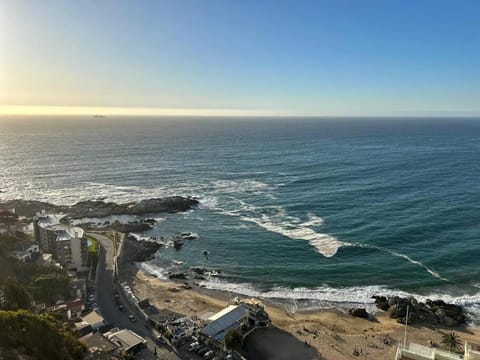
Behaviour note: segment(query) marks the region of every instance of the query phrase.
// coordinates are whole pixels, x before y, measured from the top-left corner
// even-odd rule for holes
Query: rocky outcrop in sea
[[[150,260],[154,255],[162,246],[162,244],[153,241],[137,240],[135,237],[127,236],[124,241],[122,256],[121,262],[141,262]]]
[[[69,215],[65,219],[79,219],[87,217],[94,218],[101,218],[113,215],[142,215],[152,213],[161,213],[166,212],[171,213],[185,211],[190,209],[198,205],[198,200],[189,197],[173,196],[174,197],[156,198],[142,200],[138,202],[134,202],[119,204],[112,202],[106,202],[103,200],[92,200],[82,201],[70,206],[64,205],[57,205],[46,202],[27,200],[12,200],[0,203],[0,209],[10,210],[15,209],[17,215],[31,218],[38,212],[45,210],[56,213],[64,213]]]

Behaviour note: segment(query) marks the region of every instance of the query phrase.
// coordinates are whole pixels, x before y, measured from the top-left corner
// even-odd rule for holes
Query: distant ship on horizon
[[[106,118],[106,116],[104,115],[99,114],[95,114],[94,113],[93,118]]]

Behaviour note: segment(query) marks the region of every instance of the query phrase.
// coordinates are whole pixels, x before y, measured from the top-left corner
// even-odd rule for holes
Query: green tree
[[[21,354],[24,354],[40,360],[70,360],[83,359],[86,351],[85,347],[79,342],[71,331],[63,327],[61,323],[51,316],[46,314],[38,315],[23,311],[0,311],[0,327],[1,331],[0,342],[0,348],[10,349],[14,349]]]
[[[35,286],[35,290],[36,298],[39,300],[49,304],[54,304],[60,295],[65,299],[69,299],[71,295],[70,288],[70,282],[68,276],[62,273],[56,273],[52,274],[48,274],[39,276],[34,282]]]
[[[3,307],[7,310],[29,309],[31,305],[31,296],[22,284],[18,282],[17,278],[8,277],[5,282],[3,286],[3,297],[4,303]]]
[[[226,334],[224,339],[225,345],[225,347],[229,350],[238,350],[242,348],[243,346],[243,337],[239,329],[230,329]]]
[[[443,335],[441,343],[442,343],[443,347],[451,352],[455,352],[461,350],[462,348],[462,343],[458,335],[454,332],[449,332],[451,333],[445,334]]]

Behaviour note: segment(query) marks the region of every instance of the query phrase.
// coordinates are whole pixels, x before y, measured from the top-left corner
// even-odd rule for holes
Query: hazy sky
[[[90,107],[120,107],[134,113],[140,108],[167,108],[173,111],[195,112],[198,108],[207,113],[213,109],[223,114],[243,110],[250,114],[353,115],[379,115],[480,114],[480,1],[405,0],[377,1],[362,0],[294,1],[199,0],[145,1],[39,1],[1,0],[0,5],[0,111],[20,111],[24,105]]]

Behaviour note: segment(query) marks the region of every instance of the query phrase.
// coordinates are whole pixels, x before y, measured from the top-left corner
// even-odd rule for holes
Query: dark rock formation
[[[390,317],[397,319],[400,323],[405,323],[407,314],[407,306],[408,308],[408,323],[420,323],[432,325],[440,324],[449,327],[454,327],[466,323],[466,317],[462,307],[454,304],[448,304],[441,300],[432,301],[427,299],[426,303],[419,302],[413,297],[407,298],[403,298],[396,296],[392,297],[378,296],[373,296],[376,306],[380,309],[388,312]]]
[[[0,209],[6,210],[15,208],[17,214],[21,216],[32,217],[38,212],[44,209],[48,211],[59,213],[67,213],[71,219],[76,219],[86,217],[93,217],[102,218],[111,215],[142,215],[150,213],[175,212],[186,211],[199,204],[197,199],[174,196],[175,197],[158,198],[148,199],[130,203],[119,204],[112,202],[106,202],[103,200],[92,200],[82,201],[70,206],[56,205],[44,202],[23,200],[12,200],[0,204]]]
[[[124,223],[116,222],[107,226],[108,228],[116,231],[125,233],[136,232],[141,232],[152,229],[153,227],[149,224],[145,222],[139,221],[135,222]]]
[[[125,242],[122,254],[122,261],[130,262],[134,261],[137,262],[141,262],[145,261],[149,259],[159,250],[162,245],[158,243],[154,242],[146,241],[139,241],[133,237],[129,236],[125,238]]]
[[[8,210],[15,209],[16,214],[21,216],[32,217],[38,212],[44,209],[48,211],[57,212],[63,212],[67,207],[63,206],[59,206],[44,202],[37,201],[21,200],[13,200],[0,203],[0,209]]]
[[[368,319],[369,316],[365,308],[351,308],[349,311],[350,314],[355,317],[359,317],[361,318]]]
[[[192,267],[191,269],[193,273],[201,275],[204,275],[208,270],[204,268],[198,267]]]
[[[188,276],[184,273],[180,272],[181,273],[173,273],[169,274],[169,279],[186,279],[187,277]]]
[[[384,311],[387,311],[390,305],[388,299],[384,296],[372,296],[374,297],[371,297],[375,299],[375,303],[378,308]]]

